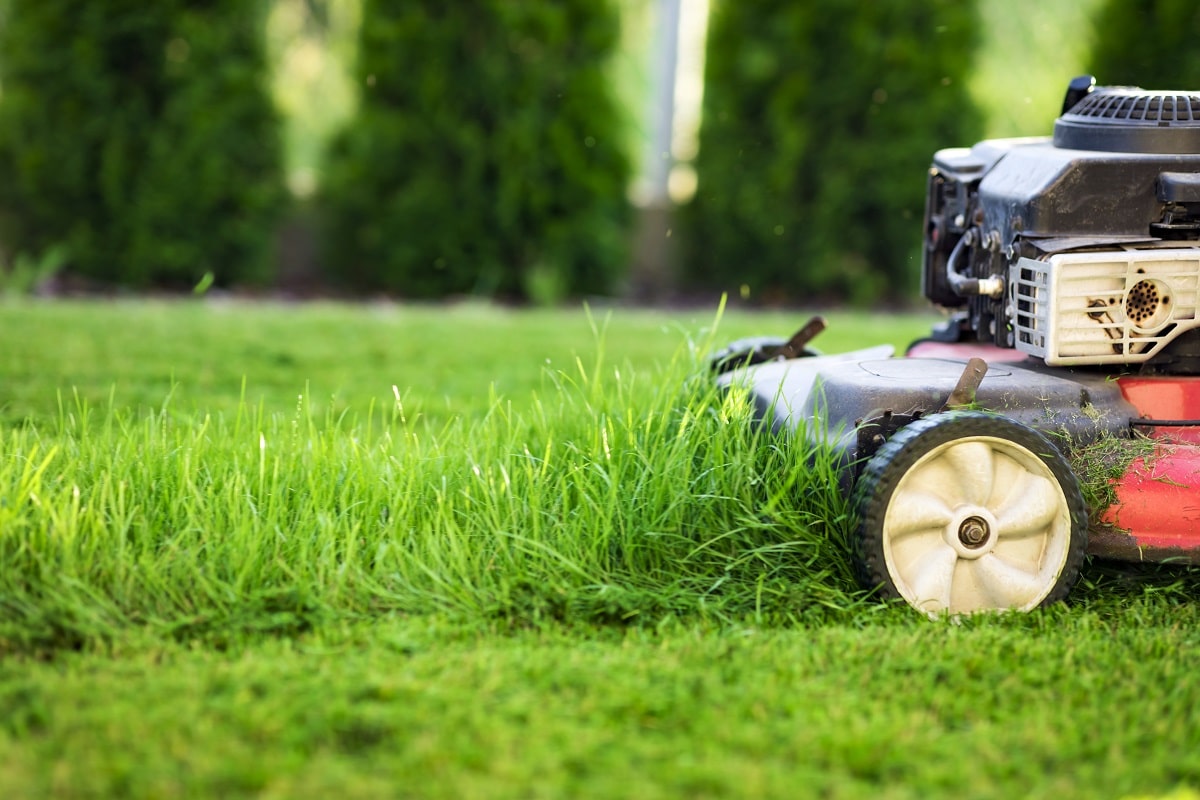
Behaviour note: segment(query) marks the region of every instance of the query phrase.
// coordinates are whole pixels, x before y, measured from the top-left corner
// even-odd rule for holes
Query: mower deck
[[[780,359],[725,372],[716,378],[721,386],[748,391],[758,418],[777,432],[787,431],[833,450],[839,456],[841,489],[851,495],[866,463],[893,433],[911,422],[947,410],[947,401],[972,357],[983,356],[991,361],[969,407],[1000,416],[1043,433],[1065,456],[1086,459],[1092,451],[1103,453],[1111,480],[1096,493],[1113,500],[1107,507],[1089,509],[1087,553],[1095,556],[1134,561],[1172,561],[1200,563],[1200,377],[1139,377],[1094,368],[1072,369],[1049,367],[1016,351],[980,345],[929,343],[916,344],[909,357],[892,358],[890,346],[844,354]],[[1129,447],[1089,447],[1098,443],[1128,441]]]

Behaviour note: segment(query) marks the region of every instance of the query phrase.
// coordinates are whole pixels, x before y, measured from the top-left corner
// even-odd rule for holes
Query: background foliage
[[[261,20],[255,4],[224,0],[203,3],[165,0],[150,4],[116,0],[82,5],[61,0],[10,0],[0,31],[0,64],[4,90],[0,119],[0,241],[10,253],[42,254],[57,246],[66,249],[71,270],[87,278],[134,287],[191,285],[209,271],[221,282],[265,281],[269,273],[269,247],[276,212],[282,199],[278,121],[263,82],[264,54]]]
[[[1151,89],[1195,89],[1200,86],[1200,47],[1196,44],[1200,26],[1200,5],[1190,0],[1106,0],[1096,18],[1096,40],[1092,56],[1092,71],[1103,85],[1136,85]]]
[[[977,2],[982,41],[973,57],[969,82],[972,94],[985,116],[984,138],[1048,135],[1061,106],[1069,78],[1089,72],[1095,20],[1098,8],[1108,0],[1006,0],[1002,2]],[[1098,74],[1102,82],[1106,80],[1102,70]]]
[[[973,142],[981,123],[965,86],[977,33],[974,6],[942,0],[919,4],[892,2],[866,4],[846,0],[800,3],[776,0],[756,3],[721,2],[715,6],[709,29],[705,103],[698,162],[699,190],[690,211],[688,277],[694,284],[736,291],[743,284],[760,298],[794,301],[818,293],[865,301],[887,294],[905,293],[916,284],[925,171],[936,147]]]
[[[619,18],[612,3],[581,0],[542,4],[479,0],[467,14],[431,0],[398,4],[367,0],[364,6],[357,72],[362,91],[358,116],[333,147],[326,169],[322,201],[329,218],[327,263],[337,265],[338,275],[359,288],[390,289],[408,296],[435,297],[461,293],[517,295],[542,300],[611,289],[624,264],[629,166],[622,148],[622,126],[604,67],[618,41]]]
[[[57,270],[132,288],[191,287],[208,271],[222,284],[268,282],[319,289],[331,283],[406,297],[443,297],[466,293],[553,302],[567,296],[629,290],[622,280],[634,231],[627,202],[631,152],[644,144],[655,3],[647,0],[535,4],[480,0],[448,10],[424,0],[394,8],[373,0],[255,0],[250,4],[165,0],[151,7],[115,0],[75,8],[62,1],[0,0],[0,279],[6,292],[24,291]],[[911,296],[916,280],[923,172],[934,150],[990,137],[1048,133],[1067,78],[1091,70],[1101,82],[1179,89],[1200,84],[1200,50],[1190,42],[1200,11],[1181,0],[1023,0],[925,4],[714,0],[708,47],[707,103],[698,164],[699,194],[671,231],[682,258],[683,288],[699,294],[743,290],[755,302],[858,302]],[[279,225],[284,148],[294,207],[285,227]],[[311,242],[323,219],[327,245],[320,265]],[[268,245],[274,236],[284,243],[274,274]]]

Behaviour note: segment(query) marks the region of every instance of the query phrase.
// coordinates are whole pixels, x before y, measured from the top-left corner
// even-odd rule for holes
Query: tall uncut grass
[[[715,392],[700,355],[708,345],[688,342],[658,374],[608,368],[601,353],[591,366],[577,360],[575,372],[546,371],[542,389],[519,409],[497,396],[483,417],[433,421],[407,415],[399,388],[394,405],[362,414],[314,414],[302,395],[293,415],[268,414],[244,404],[231,415],[181,415],[166,402],[159,412],[141,416],[64,399],[56,422],[0,430],[0,561],[0,650],[72,646],[141,625],[182,638],[238,637],[252,631],[294,633],[335,618],[370,614],[443,612],[529,624],[544,620],[654,623],[674,616],[804,618],[859,604],[844,554],[846,511],[829,463],[818,453],[756,427],[743,397]]]

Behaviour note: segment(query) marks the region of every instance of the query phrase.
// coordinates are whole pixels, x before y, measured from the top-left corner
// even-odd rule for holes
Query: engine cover
[[[956,335],[1028,352],[1052,365],[1137,363],[1155,359],[1197,323],[1197,285],[1200,280],[1200,92],[1152,92],[1130,87],[1094,87],[1091,77],[1073,80],[1052,137],[991,140],[937,152],[930,170],[923,275],[924,294],[939,306],[963,310]]]

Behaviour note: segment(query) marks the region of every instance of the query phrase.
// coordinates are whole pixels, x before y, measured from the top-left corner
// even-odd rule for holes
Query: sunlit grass
[[[843,544],[849,519],[822,454],[756,428],[741,397],[713,392],[703,358],[712,347],[751,333],[790,334],[806,315],[697,312],[516,312],[483,306],[437,307],[233,304],[212,300],[200,303],[0,303],[0,785],[6,796],[629,796],[1025,797],[1159,795],[1200,783],[1196,628],[1199,588],[1191,568],[1090,564],[1067,604],[1029,614],[938,622],[870,600],[851,581]],[[932,317],[834,314],[819,346],[831,352],[887,341],[900,347],[927,330]]]
[[[177,636],[306,630],[321,621],[386,612],[447,612],[476,620],[618,622],[676,617],[798,619],[860,603],[842,555],[846,514],[828,459],[759,430],[740,396],[718,394],[704,370],[703,347],[687,342],[657,373],[607,367],[602,351],[571,369],[546,372],[544,386],[521,408],[496,395],[483,415],[438,421],[409,416],[400,387],[386,407],[315,415],[303,396],[290,415],[269,414],[243,403],[230,415],[176,415],[169,404],[142,416],[65,399],[55,422],[0,432],[6,460],[1,464],[0,555],[10,568],[0,577],[0,644],[8,648],[73,645],[141,624]]]

